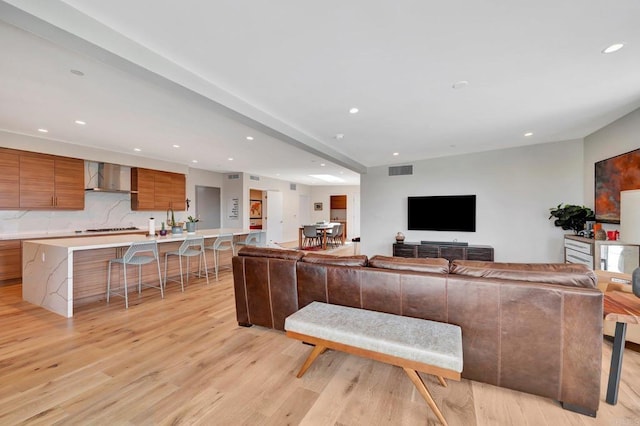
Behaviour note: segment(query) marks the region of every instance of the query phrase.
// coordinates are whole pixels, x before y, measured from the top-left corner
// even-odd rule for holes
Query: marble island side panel
[[[43,307],[51,311],[69,318],[73,315],[73,279],[70,252],[68,248],[27,241],[23,243],[23,274],[22,295],[24,300]]]

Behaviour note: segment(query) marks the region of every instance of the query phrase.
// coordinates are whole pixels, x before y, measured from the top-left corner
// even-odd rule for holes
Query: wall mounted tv
[[[463,232],[476,232],[476,195],[448,195],[446,196],[430,196],[408,197],[408,230],[456,231]]]

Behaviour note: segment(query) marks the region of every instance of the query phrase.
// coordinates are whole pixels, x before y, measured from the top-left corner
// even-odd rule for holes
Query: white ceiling
[[[0,0],[0,129],[38,136],[37,128],[48,128],[47,138],[133,154],[138,147],[141,155],[216,171],[242,171],[310,185],[327,184],[308,175],[329,173],[355,185],[368,166],[403,164],[422,159],[584,137],[640,106],[640,4],[637,0],[487,1],[332,0],[314,3],[292,0],[273,2],[246,1],[68,0]],[[601,54],[603,48],[622,41],[626,46],[614,54]],[[470,83],[462,89],[451,87],[461,79]],[[71,68],[85,72],[82,78],[70,73]],[[87,122],[86,127],[73,124],[76,118]],[[359,107],[360,113],[349,114],[350,107]]]

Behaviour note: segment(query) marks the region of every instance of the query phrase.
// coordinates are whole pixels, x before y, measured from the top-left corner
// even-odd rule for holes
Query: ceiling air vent
[[[413,166],[411,165],[404,165],[402,166],[390,166],[388,169],[388,175],[390,176],[411,175],[413,174]]]
[[[294,191],[297,190],[297,185],[294,183],[290,183],[290,190]]]
[[[260,181],[260,177],[258,176],[256,176],[250,175],[250,180],[259,181]]]
[[[229,176],[228,174],[228,179],[231,180],[239,179],[239,174],[230,174]]]

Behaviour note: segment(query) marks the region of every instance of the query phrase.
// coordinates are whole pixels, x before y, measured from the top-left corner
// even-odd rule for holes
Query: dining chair
[[[150,284],[144,284],[145,287],[155,288],[159,288],[161,292],[161,297],[164,298],[163,284],[160,269],[157,243],[154,239],[153,241],[145,241],[132,243],[122,257],[109,260],[108,267],[107,296],[106,294],[107,303],[109,303],[111,294],[125,298],[125,306],[128,310],[128,296],[127,265],[138,265],[138,292],[140,295],[143,284],[142,281],[142,265],[152,263],[154,260],[157,264],[159,281],[159,285],[155,286]],[[111,290],[111,267],[114,262],[122,265],[124,281],[124,293]]]
[[[198,278],[200,278],[202,265],[204,262],[204,267],[207,284],[209,284],[208,274],[205,251],[204,240],[204,236],[188,236],[176,251],[170,251],[165,253],[164,284],[165,289],[168,279],[167,275],[168,257],[171,256],[178,256],[180,271],[180,280],[182,292],[184,292],[184,286],[183,271],[182,258],[187,257],[187,283],[189,282],[190,268],[190,258],[197,256],[199,257],[198,268]],[[172,279],[168,281],[173,281],[177,282],[177,280]]]
[[[214,259],[214,267],[215,271],[216,281],[218,281],[219,261],[219,256],[220,252],[227,251],[231,251],[232,256],[235,251],[234,246],[233,235],[231,232],[226,234],[220,234],[216,239],[211,247],[213,251]]]
[[[308,247],[320,245],[320,238],[321,238],[318,234],[317,225],[303,225],[303,234],[304,238],[303,243],[303,247],[307,246]]]
[[[334,246],[338,245],[342,245],[343,241],[342,239],[343,229],[343,224],[339,223],[338,223],[334,225],[330,233],[328,231],[327,238],[331,241],[331,245]]]

